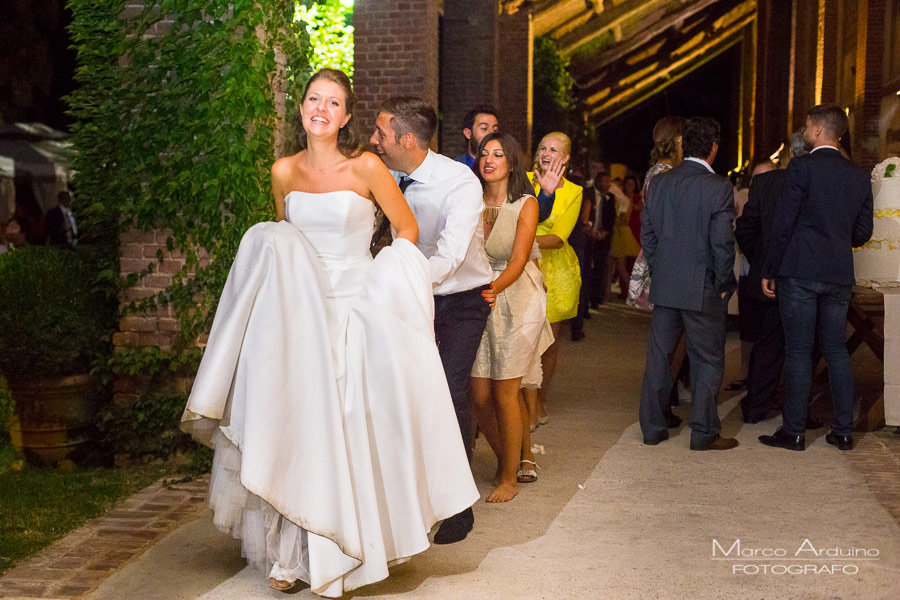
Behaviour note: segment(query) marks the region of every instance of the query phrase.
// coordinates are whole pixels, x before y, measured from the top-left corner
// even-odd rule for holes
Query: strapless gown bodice
[[[329,267],[339,268],[343,264],[357,264],[361,262],[371,262],[370,243],[374,231],[375,213],[375,206],[372,201],[348,189],[324,193],[312,193],[297,191],[290,192],[285,199],[287,221],[302,231],[316,251],[318,257]]]

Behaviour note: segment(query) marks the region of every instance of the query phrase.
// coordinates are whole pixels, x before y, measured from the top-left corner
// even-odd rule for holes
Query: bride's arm
[[[285,157],[275,162],[272,167],[271,172],[271,186],[276,212],[276,221],[280,221],[285,220],[285,197],[288,190],[285,189],[285,183],[289,174],[289,157]]]
[[[389,220],[396,233],[395,238],[404,238],[415,244],[418,238],[418,227],[417,222],[410,208],[393,177],[380,159],[370,152],[366,152],[357,159],[356,163],[360,169],[359,173],[366,183],[376,202]]]

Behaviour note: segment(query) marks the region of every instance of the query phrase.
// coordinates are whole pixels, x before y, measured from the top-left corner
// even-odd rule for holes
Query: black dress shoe
[[[718,435],[710,441],[698,442],[691,441],[690,445],[690,449],[694,451],[721,450],[727,450],[735,448],[740,444],[735,438],[725,438]]]
[[[758,438],[760,442],[767,446],[784,448],[790,450],[801,451],[805,450],[805,435],[790,435],[785,432],[781,426],[771,435],[763,435]]]
[[[814,430],[822,428],[824,425],[823,421],[810,417],[808,417],[805,425],[805,429],[810,430]]]
[[[676,428],[680,426],[682,422],[682,419],[672,412],[671,408],[666,412],[665,411],[664,416],[666,423],[667,428]]]
[[[664,431],[655,438],[643,438],[643,445],[653,446],[657,445],[661,442],[669,439],[669,435],[667,431]]]
[[[851,450],[853,445],[853,440],[852,435],[838,435],[831,431],[826,436],[826,442],[831,445],[837,446],[840,450],[847,451]]]
[[[580,331],[573,330],[571,333],[571,338],[573,342],[581,341],[585,338],[585,334],[584,331]]]
[[[766,415],[745,415],[743,418],[743,422],[747,424],[755,424],[767,419],[766,418]]]
[[[588,320],[592,318],[590,312],[586,311],[584,315],[583,316],[584,319]]]
[[[466,538],[467,534],[472,530],[474,522],[474,516],[471,507],[458,514],[448,518],[443,521],[435,535],[433,540],[435,544],[449,544],[461,541]]]

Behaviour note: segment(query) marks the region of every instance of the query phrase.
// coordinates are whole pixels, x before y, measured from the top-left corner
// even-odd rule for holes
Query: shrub
[[[24,247],[0,255],[0,372],[9,380],[14,381],[44,376],[63,376],[87,373],[104,342],[104,312],[106,305],[92,290],[88,268],[77,252],[48,247]]]

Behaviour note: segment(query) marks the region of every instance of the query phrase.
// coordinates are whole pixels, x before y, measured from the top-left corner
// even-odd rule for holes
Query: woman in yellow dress
[[[541,254],[540,264],[547,289],[547,318],[554,334],[554,342],[542,355],[543,382],[536,395],[526,392],[525,396],[532,422],[543,424],[549,421],[543,404],[555,369],[558,355],[558,341],[561,322],[576,316],[581,282],[580,268],[576,254],[568,239],[580,215],[583,188],[564,178],[571,154],[571,139],[565,134],[558,131],[545,135],[539,145],[535,158],[534,171],[527,174],[537,192],[555,193],[553,208],[549,217],[538,224],[536,238]]]

